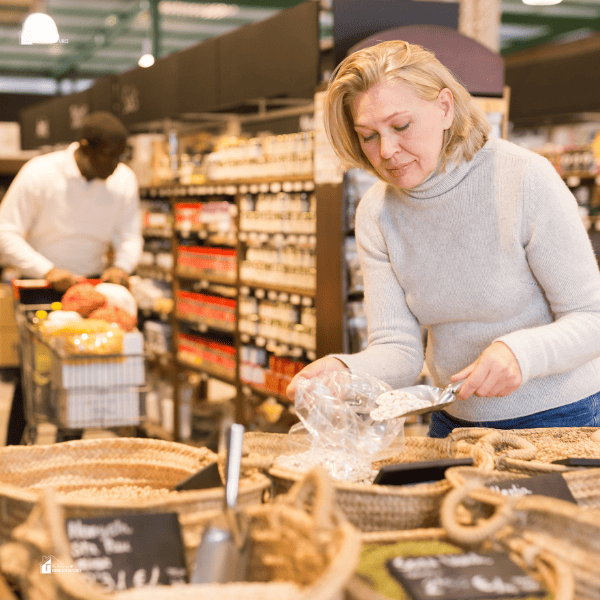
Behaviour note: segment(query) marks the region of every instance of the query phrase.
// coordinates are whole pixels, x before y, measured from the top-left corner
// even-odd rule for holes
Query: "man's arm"
[[[32,167],[27,163],[21,169],[14,179],[0,204],[0,260],[3,265],[18,268],[26,277],[43,278],[53,267],[53,263],[31,247],[25,237],[37,213],[40,196],[40,182]]]

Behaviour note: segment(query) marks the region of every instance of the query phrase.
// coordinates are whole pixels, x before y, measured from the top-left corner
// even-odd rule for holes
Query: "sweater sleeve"
[[[24,276],[42,279],[53,266],[53,263],[32,248],[25,238],[30,227],[34,220],[39,208],[40,194],[39,178],[33,163],[27,163],[21,169],[13,180],[0,205],[0,259],[3,265],[18,268]]]
[[[379,199],[369,199],[370,191],[360,202],[356,218],[356,233],[358,253],[364,280],[364,289],[368,328],[368,345],[366,349],[356,354],[335,355],[352,370],[367,373],[397,388],[413,385],[423,368],[424,354],[420,327],[416,319],[409,309],[405,300],[404,292],[391,266],[383,233],[375,215],[383,211],[375,209],[375,204],[380,210]]]
[[[554,319],[552,323],[529,329],[518,330],[498,338],[512,350],[520,365],[523,381],[572,370],[600,356],[600,273],[590,240],[578,212],[577,201],[553,166],[544,158],[536,157],[531,160],[523,181],[524,221],[522,230],[525,250],[531,270],[544,293]]]

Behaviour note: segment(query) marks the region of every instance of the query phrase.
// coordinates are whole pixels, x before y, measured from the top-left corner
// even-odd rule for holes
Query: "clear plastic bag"
[[[371,482],[376,473],[372,466],[372,462],[401,451],[404,447],[404,419],[395,419],[383,422],[375,422],[370,415],[370,410],[376,407],[375,401],[379,394],[391,390],[390,386],[367,374],[345,371],[338,371],[319,378],[299,378],[295,397],[295,409],[300,422],[290,429],[288,439],[289,456],[282,457],[288,468],[309,469],[318,464],[324,467],[334,479],[357,482]]]

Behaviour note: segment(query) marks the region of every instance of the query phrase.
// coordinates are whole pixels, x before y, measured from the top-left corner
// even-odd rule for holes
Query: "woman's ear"
[[[436,102],[442,111],[442,121],[443,129],[445,130],[449,129],[453,121],[454,115],[454,101],[452,91],[448,88],[443,88],[439,93]]]

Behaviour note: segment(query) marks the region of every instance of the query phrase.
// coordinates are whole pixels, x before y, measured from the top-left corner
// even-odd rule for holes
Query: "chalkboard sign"
[[[535,494],[553,497],[573,503],[577,503],[568,486],[565,480],[560,473],[551,473],[532,477],[513,479],[493,483],[487,485],[491,490],[499,492],[506,496],[515,496]]]
[[[392,576],[398,580],[411,597],[417,600],[480,600],[496,598],[517,598],[545,596],[547,592],[537,581],[532,578],[518,565],[510,560],[507,555],[498,552],[488,553],[467,552],[463,554],[442,554],[427,556],[399,556],[388,561],[387,566]]]
[[[187,583],[187,576],[180,528],[177,513],[157,513],[155,514],[127,514],[118,516],[74,519],[66,519],[66,529],[74,565],[90,578],[112,591],[149,586]]]

